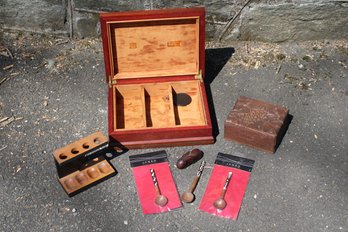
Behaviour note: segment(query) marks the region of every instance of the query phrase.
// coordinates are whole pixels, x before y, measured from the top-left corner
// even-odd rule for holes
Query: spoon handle
[[[158,183],[154,169],[150,169],[151,177],[152,175],[152,180],[154,184],[157,194],[157,195],[161,195],[160,189],[159,188]]]
[[[228,175],[228,177],[227,177],[223,188],[221,194],[221,198],[224,199],[226,192],[228,186],[231,178],[232,176],[232,172],[229,172]]]
[[[202,161],[198,171],[195,177],[194,178],[193,183],[192,181],[191,185],[189,189],[189,193],[190,191],[192,194],[195,189],[197,185],[201,175],[203,171],[205,165],[205,161]]]
[[[193,193],[193,192],[195,189],[199,180],[199,177],[197,176],[195,176],[188,191],[188,192]]]
[[[206,162],[204,161],[202,161],[198,171],[196,175],[196,176],[200,177],[202,173]]]

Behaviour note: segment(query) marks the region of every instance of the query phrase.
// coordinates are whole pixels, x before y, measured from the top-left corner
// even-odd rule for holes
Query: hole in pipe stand
[[[99,176],[99,173],[96,168],[93,167],[87,170],[87,172],[88,176],[92,178],[95,178]]]
[[[94,143],[99,144],[101,143],[99,142],[101,142],[99,138],[95,138],[94,141]]]
[[[68,178],[68,179],[64,181],[64,183],[68,189],[72,190],[76,188],[77,187],[77,183],[72,179],[74,178]]]
[[[68,156],[64,154],[60,154],[59,157],[61,159],[66,159],[67,157]]]
[[[88,149],[90,147],[88,143],[84,143],[82,146],[84,149]]]
[[[108,158],[112,158],[113,156],[113,154],[108,152],[109,153],[107,153],[104,155]]]
[[[78,154],[80,152],[75,148],[74,147],[71,151],[72,154]]]

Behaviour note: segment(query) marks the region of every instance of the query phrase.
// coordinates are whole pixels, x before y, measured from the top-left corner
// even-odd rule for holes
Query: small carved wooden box
[[[232,140],[245,145],[268,152],[274,153],[279,145],[286,130],[289,122],[288,109],[268,103],[253,99],[241,96],[237,101],[234,107],[226,119],[224,126],[224,138],[227,140]]]
[[[212,129],[204,82],[205,42],[205,8],[192,8],[190,9],[174,9],[147,11],[103,13],[100,16],[106,74],[109,85],[108,94],[108,114],[110,142],[121,147],[134,148],[188,145],[213,143]]]

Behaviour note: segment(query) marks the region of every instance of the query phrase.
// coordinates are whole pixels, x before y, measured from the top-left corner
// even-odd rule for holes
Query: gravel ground
[[[347,79],[348,41],[316,41],[299,43],[271,44],[244,42],[225,44],[207,43],[207,73],[206,80],[217,142],[213,145],[201,146],[208,164],[196,189],[196,201],[172,212],[155,215],[142,215],[128,159],[129,156],[159,149],[132,150],[111,160],[118,172],[116,176],[70,199],[58,183],[56,170],[52,156],[52,150],[99,130],[107,134],[107,86],[105,78],[101,43],[100,39],[71,41],[64,38],[42,37],[33,35],[0,33],[0,197],[0,231],[317,231],[348,231],[348,147],[347,134],[348,110],[347,106],[348,84]],[[280,147],[273,156],[223,139],[223,122],[240,94],[288,107],[293,118]],[[216,217],[197,210],[208,180],[217,152],[236,154],[256,161],[237,222]],[[172,172],[180,193],[187,189],[200,163],[184,170],[178,170],[174,165],[177,159],[192,147],[167,148]]]

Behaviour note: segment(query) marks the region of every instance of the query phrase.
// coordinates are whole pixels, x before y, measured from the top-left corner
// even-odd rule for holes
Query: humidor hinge
[[[195,75],[195,79],[197,79],[203,81],[202,76],[202,70],[199,70],[199,73]]]
[[[109,88],[113,87],[111,86],[117,83],[117,82],[114,78],[113,80],[111,76],[109,76]]]

